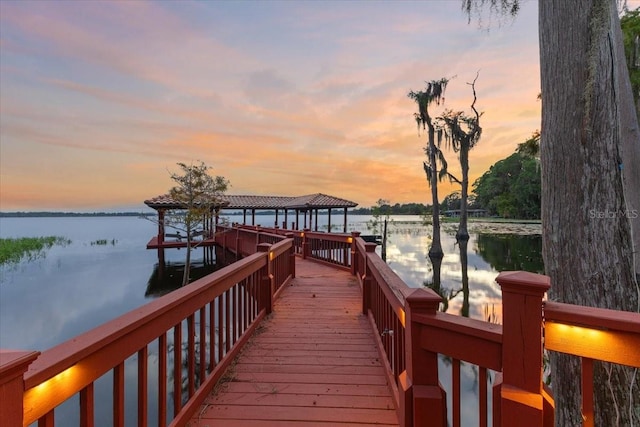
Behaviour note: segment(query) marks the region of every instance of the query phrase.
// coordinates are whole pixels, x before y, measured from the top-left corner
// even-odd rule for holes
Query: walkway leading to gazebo
[[[212,394],[192,420],[189,426],[293,426],[304,422],[304,426],[353,425],[398,425],[397,415],[381,359],[376,346],[376,337],[366,316],[362,314],[362,295],[356,278],[348,272],[307,260],[298,259],[296,263],[296,277],[283,291],[280,297],[274,304],[273,312],[260,326]]]

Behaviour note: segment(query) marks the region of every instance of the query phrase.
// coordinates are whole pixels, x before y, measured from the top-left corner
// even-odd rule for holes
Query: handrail
[[[421,341],[423,349],[441,354],[482,367],[497,371],[502,370],[502,326],[446,313],[437,312],[433,315],[416,314],[411,320],[427,326]]]
[[[546,302],[544,306],[545,318],[545,349],[592,359],[610,362],[633,367],[640,367],[640,313],[618,311],[599,308],[584,307],[554,302]]]
[[[546,301],[543,306],[545,316],[545,320],[561,323],[568,323],[606,330],[615,330],[623,332],[632,332],[639,333],[638,325],[640,322],[640,313],[581,306],[550,301]]]

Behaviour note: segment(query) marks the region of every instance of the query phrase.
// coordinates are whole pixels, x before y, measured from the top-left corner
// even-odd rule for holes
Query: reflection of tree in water
[[[516,271],[520,270],[543,274],[544,270],[542,255],[542,242],[541,235],[487,234],[478,234],[476,244],[476,252],[497,271]]]
[[[189,355],[187,338],[183,336],[181,363],[181,403],[183,407],[189,399]],[[212,371],[213,367],[210,362],[210,354],[205,354],[205,378],[201,378],[200,349],[200,337],[196,335],[194,341],[194,389],[197,390],[202,384],[206,378]],[[174,354],[174,347],[172,345],[168,347],[168,367],[169,374],[167,377],[168,395],[172,402],[175,398],[173,386],[173,380],[175,373],[173,354]],[[216,355],[217,353],[217,343],[216,345]],[[219,362],[216,359],[215,363]]]
[[[442,298],[441,311],[446,312],[449,306],[449,302],[459,294],[463,293],[463,298],[460,315],[465,317],[469,317],[470,302],[469,297],[468,258],[468,241],[461,238],[458,242],[462,276],[460,289],[453,289],[443,288],[441,284],[441,274],[442,258],[430,258],[433,272],[431,281],[424,281],[423,286],[431,288]],[[491,387],[494,381],[494,375],[493,371],[487,371],[486,376],[487,384],[480,384],[479,366],[475,365],[459,360],[459,364],[458,368],[461,376],[461,387],[468,387],[469,391],[478,396],[480,387]],[[450,356],[440,354],[438,357],[445,366],[451,367],[454,359]],[[462,374],[467,369],[468,375]]]
[[[425,280],[422,285],[431,289],[439,295],[442,299],[440,310],[445,313],[449,306],[449,302],[459,294],[463,292],[463,301],[460,316],[469,317],[469,292],[468,269],[468,255],[467,251],[468,241],[462,240],[458,243],[460,254],[461,269],[462,275],[461,288],[457,289],[451,289],[442,287],[441,282],[441,270],[443,257],[430,257],[433,273],[431,281]]]
[[[467,251],[468,243],[468,239],[459,239],[458,242],[460,254],[460,258],[462,275],[462,285],[463,301],[461,309],[461,315],[465,317],[469,317],[469,290],[468,267],[468,255]]]
[[[145,297],[159,297],[181,287],[185,265],[183,261],[182,263],[159,263],[154,266],[154,269],[149,279],[145,293]],[[190,277],[192,281],[205,276],[222,267],[214,263],[206,263],[200,260],[200,262],[191,262]]]

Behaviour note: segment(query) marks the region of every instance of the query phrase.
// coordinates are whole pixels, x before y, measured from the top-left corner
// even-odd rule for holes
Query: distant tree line
[[[531,219],[539,219],[541,214],[541,170],[538,158],[540,134],[536,132],[528,140],[520,144],[515,153],[504,159],[497,162],[473,184],[473,191],[475,195],[475,207],[485,209],[490,216],[498,216],[506,218]]]
[[[387,204],[367,208],[358,208],[350,210],[349,213],[355,215],[373,215],[374,209],[379,209],[386,214],[393,215],[423,215],[429,213],[430,209],[426,205],[418,203],[411,203],[401,204],[397,203],[393,205]]]
[[[0,217],[128,217],[151,216],[155,216],[156,212],[147,212],[143,213],[137,212],[95,212],[91,213],[69,212],[55,212],[49,211],[27,212],[18,211],[16,212],[0,212]]]

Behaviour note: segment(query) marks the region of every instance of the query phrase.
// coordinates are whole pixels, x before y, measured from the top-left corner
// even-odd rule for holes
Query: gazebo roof
[[[321,193],[307,195],[294,197],[280,196],[231,195],[221,195],[219,205],[221,209],[319,209],[356,207],[358,204],[354,202]],[[154,209],[180,209],[185,207],[176,202],[167,194],[143,201],[146,205]]]

